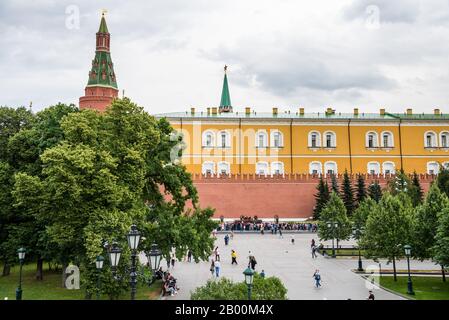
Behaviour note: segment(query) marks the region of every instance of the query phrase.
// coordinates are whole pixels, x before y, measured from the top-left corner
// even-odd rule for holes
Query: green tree
[[[372,199],[368,197],[368,198],[361,202],[359,206],[354,212],[352,219],[354,230],[356,231],[354,237],[357,241],[361,239],[365,229],[367,220],[371,212],[377,210],[377,203]]]
[[[364,200],[367,196],[367,193],[364,176],[360,174],[357,177],[357,184],[356,201],[359,206]]]
[[[363,248],[365,248],[366,256],[373,259],[385,258],[393,262],[394,276],[395,281],[397,281],[396,270],[396,258],[404,256],[404,245],[409,244],[412,239],[413,225],[413,208],[410,200],[408,196],[402,193],[396,196],[392,195],[386,191],[375,210],[368,215],[365,231],[361,241]]]
[[[380,185],[378,181],[375,181],[369,185],[368,189],[368,193],[369,197],[373,199],[374,201],[379,202],[382,197],[382,190]]]
[[[355,206],[354,197],[354,193],[350,178],[348,173],[346,169],[343,178],[343,182],[342,186],[341,195],[343,201],[346,208],[346,211],[348,216],[352,216],[353,211]]]
[[[411,190],[410,190],[409,194],[412,200],[412,203],[415,207],[419,205],[423,202],[424,194],[423,190],[421,186],[418,174],[417,175],[416,170],[413,174]]]
[[[314,217],[315,221],[320,219],[320,213],[327,203],[329,199],[329,189],[327,184],[321,176],[318,184],[316,188],[317,190],[317,194],[315,194],[315,198]]]
[[[352,232],[351,223],[347,216],[346,209],[343,202],[339,196],[333,191],[327,204],[321,213],[321,217],[318,223],[318,235],[321,240],[328,240],[337,239],[337,248],[339,240],[346,240],[350,238]],[[338,224],[338,227],[335,227],[335,224]],[[327,226],[330,221],[331,225]]]
[[[335,174],[331,174],[331,192],[336,192],[334,193],[339,194],[339,187],[337,179],[337,176]]]
[[[442,266],[447,268],[449,265],[449,207],[446,206],[438,215],[438,224],[437,231],[435,239],[435,246],[432,251],[434,252],[434,260]]]
[[[439,190],[438,186],[435,182],[431,187],[425,199],[424,203],[416,208],[416,221],[414,230],[413,256],[422,261],[428,259],[432,259],[435,255],[436,235],[439,223],[438,218],[444,208],[449,207],[449,200],[446,195]],[[444,276],[444,269],[442,266],[443,274]]]
[[[226,278],[222,278],[218,281],[214,281],[210,280],[203,286],[196,288],[194,292],[191,295],[191,300],[247,300],[247,285],[243,282],[235,283]],[[258,273],[255,273],[253,283],[251,297],[252,300],[286,300],[287,290],[279,278],[275,277],[262,278]]]
[[[449,167],[447,166],[440,166],[440,170],[438,175],[436,179],[439,189],[443,192],[449,197]]]

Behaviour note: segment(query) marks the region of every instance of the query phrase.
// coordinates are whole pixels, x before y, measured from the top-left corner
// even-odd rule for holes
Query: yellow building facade
[[[350,114],[341,114],[330,108],[320,113],[306,113],[303,107],[295,110],[280,110],[274,107],[271,113],[260,113],[250,108],[239,110],[233,110],[230,100],[227,78],[225,73],[222,96],[220,107],[198,110],[192,107],[189,111],[156,115],[157,118],[166,118],[177,131],[183,136],[184,148],[181,161],[191,173],[202,174],[258,174],[263,175],[343,173],[346,169],[349,173],[392,174],[402,169],[407,173],[438,174],[441,165],[449,165],[449,116],[436,109],[427,114],[414,114],[412,108],[401,114],[388,113],[385,109],[380,109],[378,113],[363,113],[357,108]]]

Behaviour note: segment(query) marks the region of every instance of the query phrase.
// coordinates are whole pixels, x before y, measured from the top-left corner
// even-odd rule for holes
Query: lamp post
[[[120,259],[122,250],[121,252],[121,250],[118,246],[117,242],[113,242],[112,245],[112,246],[109,252],[109,256],[112,270],[115,276],[116,269],[118,266]]]
[[[334,243],[335,235],[335,228],[336,230],[339,226],[339,223],[337,222],[327,222],[327,227],[331,230],[332,236],[332,257],[335,258],[336,256]]]
[[[159,268],[162,256],[162,252],[158,247],[158,245],[153,243],[151,246],[151,250],[149,252],[145,252],[153,275],[151,283],[153,283],[156,275],[156,273]]]
[[[137,277],[136,266],[137,250],[141,236],[140,232],[137,229],[136,225],[132,225],[130,231],[127,236],[129,248],[131,249],[131,271],[130,275],[131,281],[130,279],[131,289],[131,300],[135,300],[136,290],[137,292]]]
[[[97,300],[101,299],[100,298],[100,277],[101,271],[103,267],[104,261],[104,257],[100,255],[101,256],[97,256],[96,260],[97,276]]]
[[[361,227],[359,228],[354,228],[353,231],[353,235],[356,240],[359,240],[361,237],[362,232],[363,234],[364,229],[365,228]],[[361,256],[361,252],[360,245],[358,245],[358,254],[359,258],[358,261],[358,271],[363,271],[363,268]]]
[[[16,290],[16,300],[22,300],[22,269],[25,257],[26,252],[25,248],[22,247],[17,250],[20,264],[19,281],[19,285],[17,289]]]
[[[254,272],[249,266],[243,273],[245,277],[245,282],[248,288],[248,300],[251,300],[251,294],[252,286],[253,282]]]
[[[410,263],[411,249],[412,249],[410,245],[405,245],[404,248],[407,259],[408,269],[408,275],[407,290],[407,294],[412,295],[414,295],[413,286],[410,271]]]

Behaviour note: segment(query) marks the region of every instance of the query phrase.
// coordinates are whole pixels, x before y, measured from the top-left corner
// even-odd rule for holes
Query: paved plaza
[[[280,278],[288,290],[287,295],[290,300],[342,300],[351,299],[356,300],[365,299],[369,296],[365,280],[359,275],[350,270],[357,268],[357,259],[337,259],[327,258],[320,255],[315,259],[311,258],[310,243],[313,237],[319,244],[317,234],[294,234],[295,244],[291,244],[292,234],[284,234],[283,239],[278,235],[267,234],[263,235],[257,234],[236,234],[228,246],[224,245],[223,234],[218,234],[216,243],[219,247],[221,259],[221,277],[226,277],[239,282],[245,280],[242,273],[247,266],[247,253],[251,250],[257,261],[256,271],[264,270],[267,276],[276,276]],[[212,277],[209,270],[210,262],[191,263],[177,261],[174,268],[169,269],[177,279],[180,289],[178,294],[172,297],[165,297],[162,299],[190,299],[190,291],[204,284]],[[377,299],[387,300],[404,299],[404,298],[381,289],[375,289],[374,293]],[[439,269],[439,267],[429,262],[411,261],[411,269]],[[322,277],[322,286],[319,290],[314,287],[313,274],[315,269],[319,269]],[[239,265],[231,265],[231,248],[237,251]],[[376,267],[380,264],[364,259],[363,264],[364,269],[368,266]],[[402,260],[397,262],[397,269],[406,269],[406,261]],[[385,261],[381,261],[381,269],[392,269],[392,264],[387,266]],[[166,264],[164,259],[161,264],[165,270]]]

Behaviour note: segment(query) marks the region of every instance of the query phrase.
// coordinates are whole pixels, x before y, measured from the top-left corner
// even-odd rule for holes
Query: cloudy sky
[[[16,106],[33,104],[33,110],[39,110],[56,102],[76,103],[83,94],[95,48],[95,34],[98,29],[102,9],[108,9],[107,21],[111,37],[112,56],[120,90],[125,89],[125,94],[152,113],[184,111],[193,106],[202,109],[219,105],[224,67],[227,63],[232,104],[238,111],[249,105],[259,111],[268,111],[275,106],[283,110],[296,110],[301,105],[309,112],[323,111],[325,107],[331,106],[342,112],[351,112],[355,106],[366,112],[377,112],[381,106],[392,112],[402,112],[410,106],[417,112],[429,112],[437,106],[449,114],[449,0],[317,0],[313,1],[285,0],[135,0],[131,1],[51,0],[0,0],[0,105]]]

